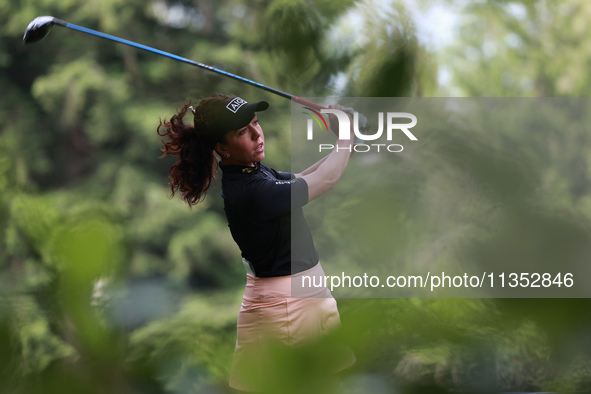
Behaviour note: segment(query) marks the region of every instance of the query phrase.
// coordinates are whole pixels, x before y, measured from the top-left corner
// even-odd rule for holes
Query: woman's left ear
[[[217,143],[214,149],[221,157],[228,158],[229,156],[229,155],[222,144],[221,143]]]

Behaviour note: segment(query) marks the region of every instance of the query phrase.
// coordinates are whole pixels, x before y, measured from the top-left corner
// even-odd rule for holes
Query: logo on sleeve
[[[239,97],[236,97],[229,102],[226,107],[228,109],[232,112],[235,113],[245,104],[248,102]]]

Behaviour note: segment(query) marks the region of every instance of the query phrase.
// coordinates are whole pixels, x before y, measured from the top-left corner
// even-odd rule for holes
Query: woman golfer
[[[256,112],[267,110],[269,104],[264,101],[249,103],[238,97],[219,94],[203,99],[194,109],[187,104],[168,121],[160,122],[158,134],[168,138],[163,143],[163,156],[176,155],[179,159],[169,170],[172,194],[178,191],[190,206],[204,198],[219,165],[222,171],[222,193],[225,211],[231,233],[241,252],[247,273],[247,283],[237,323],[237,339],[229,385],[239,390],[257,391],[262,389],[262,381],[277,367],[269,353],[276,345],[286,345],[290,348],[311,342],[328,334],[341,325],[336,302],[327,288],[298,289],[297,298],[292,293],[292,287],[301,285],[300,276],[324,276],[308,226],[303,216],[302,207],[332,188],[341,177],[349,161],[352,140],[339,140],[336,145],[341,147],[299,174],[280,172],[261,164],[265,156],[265,139]],[[338,365],[331,366],[331,372],[337,372],[353,364],[356,359],[348,348],[338,359]],[[194,124],[183,123],[183,118],[189,110],[194,114]]]

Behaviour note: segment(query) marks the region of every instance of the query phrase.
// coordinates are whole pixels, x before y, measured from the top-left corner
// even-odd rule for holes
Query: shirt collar
[[[219,166],[222,170],[223,173],[240,173],[249,174],[254,172],[260,170],[260,162],[255,163],[254,167],[249,166],[235,165],[223,165],[220,161]]]

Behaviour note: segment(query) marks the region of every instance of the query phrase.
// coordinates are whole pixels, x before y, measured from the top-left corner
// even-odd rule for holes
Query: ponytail
[[[163,145],[161,158],[171,155],[179,157],[176,163],[169,168],[169,180],[172,198],[178,190],[182,198],[190,207],[204,200],[207,191],[215,177],[217,165],[212,142],[201,132],[195,129],[195,125],[183,123],[183,118],[191,106],[189,101],[169,121],[160,121],[156,132],[163,137],[168,137],[168,141],[162,141]]]

